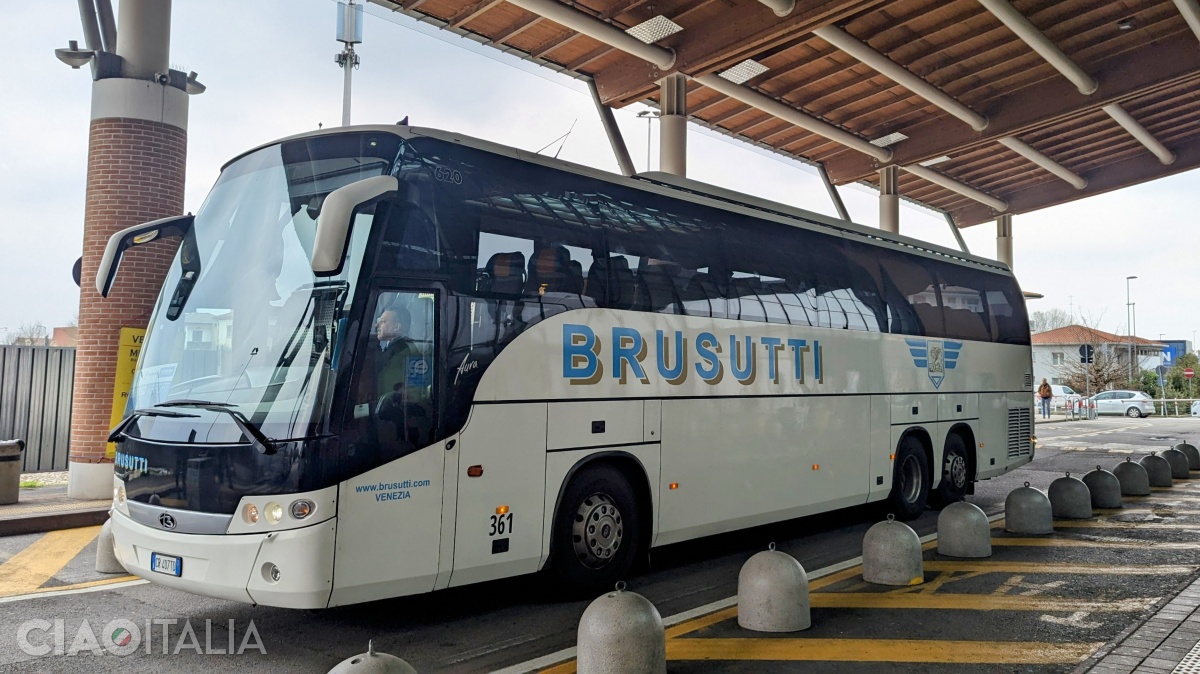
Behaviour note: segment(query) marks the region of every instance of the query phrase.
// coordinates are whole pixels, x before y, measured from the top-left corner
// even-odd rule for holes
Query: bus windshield
[[[317,279],[309,265],[317,220],[324,196],[341,186],[388,172],[397,151],[398,139],[386,134],[358,134],[313,138],[267,147],[238,159],[225,169],[198,213],[166,278],[146,336],[125,414],[158,406],[175,408],[176,413],[139,417],[133,435],[160,440],[199,443],[237,443],[243,434],[233,414],[215,412],[213,408],[232,411],[273,440],[310,437],[325,408],[326,382],[339,321],[350,300],[359,264],[352,255],[339,276]],[[369,212],[358,215],[353,225],[356,242],[366,238],[373,215]]]

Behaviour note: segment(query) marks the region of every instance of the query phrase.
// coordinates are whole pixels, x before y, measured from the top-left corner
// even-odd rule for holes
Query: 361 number
[[[506,533],[511,534],[513,530],[513,515],[511,512],[504,515],[492,515],[490,518],[490,527],[489,536],[505,535]]]

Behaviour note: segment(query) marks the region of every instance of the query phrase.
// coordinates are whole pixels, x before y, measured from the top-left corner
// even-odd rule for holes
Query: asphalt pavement
[[[649,598],[671,626],[669,672],[860,671],[868,661],[873,671],[1007,671],[1066,672],[1085,667],[1200,575],[1200,483],[1199,479],[1094,519],[1065,525],[1050,539],[1005,535],[998,520],[990,566],[942,558],[927,544],[925,585],[902,594],[864,585],[855,566],[864,533],[882,514],[874,507],[855,508],[655,550],[648,567],[629,580],[629,588]],[[124,577],[106,577],[93,573],[95,527],[0,539],[0,670],[16,672],[70,671],[171,672],[212,671],[323,672],[368,646],[404,657],[421,672],[574,671],[570,650],[586,601],[564,602],[546,593],[538,577],[519,578],[412,597],[313,612],[257,607],[188,595]],[[970,500],[991,515],[1002,515],[1006,494],[1026,481],[1043,490],[1069,470],[1075,476],[1184,441],[1200,441],[1200,419],[1106,419],[1038,425],[1036,461],[1006,476],[981,483]],[[813,630],[785,639],[761,639],[738,630],[732,606],[740,565],[771,542],[800,561],[814,578]],[[100,638],[122,629],[138,634],[136,653],[123,657],[93,647],[89,634]],[[930,511],[911,525],[923,537],[935,532],[937,512]]]

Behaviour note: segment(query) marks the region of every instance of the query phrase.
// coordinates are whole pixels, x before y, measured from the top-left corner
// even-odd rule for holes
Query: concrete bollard
[[[1052,509],[1053,518],[1074,519],[1087,519],[1092,517],[1092,501],[1089,488],[1083,481],[1073,477],[1067,472],[1064,477],[1054,480],[1049,487],[1048,494]]]
[[[754,555],[743,566],[738,577],[738,626],[749,630],[776,633],[801,631],[811,627],[810,601],[807,575],[801,564],[791,556],[775,550],[775,544],[771,543],[768,550]]]
[[[367,653],[356,655],[344,660],[330,670],[328,674],[417,674],[417,670],[400,658],[389,654],[376,652],[373,647],[373,642],[369,641]]]
[[[1104,470],[1098,465],[1095,470],[1088,473],[1082,478],[1090,493],[1092,507],[1098,509],[1119,509],[1123,507],[1121,486],[1120,482],[1112,472]]]
[[[894,519],[894,515],[889,514],[886,521],[873,525],[865,535],[863,545],[863,581],[877,584],[893,586],[905,586],[918,585],[924,582],[923,562],[921,544],[918,536],[909,526]]]
[[[1161,453],[1162,458],[1167,460],[1171,468],[1171,475],[1173,479],[1190,479],[1189,459],[1185,453],[1175,448],[1170,448]]]
[[[616,591],[605,594],[595,600],[588,606],[580,620],[577,638],[577,674],[666,674],[665,633],[661,617],[653,604],[639,594],[624,591],[625,583],[617,583]]]
[[[1119,463],[1112,471],[1118,479],[1122,496],[1145,496],[1151,494],[1148,473],[1140,463],[1133,462],[1131,458],[1127,457],[1124,462]]]
[[[977,505],[964,501],[959,501],[946,506],[939,515],[937,523],[938,553],[947,556],[963,558],[982,558],[991,557],[990,524],[985,513]]]
[[[112,532],[112,520],[108,519],[103,525],[96,541],[96,553],[95,570],[100,573],[111,574],[128,573],[117,557],[115,550],[115,544]]]
[[[1187,442],[1176,444],[1173,448],[1183,452],[1188,459],[1189,463],[1189,469],[1200,471],[1200,451],[1193,445]]]
[[[1005,503],[1006,531],[1021,534],[1046,534],[1053,533],[1053,521],[1052,508],[1049,500],[1043,492],[1030,487],[1030,483],[1026,482],[1024,486],[1013,490],[1008,496]]]
[[[1139,462],[1142,466],[1146,470],[1150,487],[1171,487],[1173,484],[1171,467],[1168,461],[1155,452],[1151,452],[1148,456],[1142,458]]]

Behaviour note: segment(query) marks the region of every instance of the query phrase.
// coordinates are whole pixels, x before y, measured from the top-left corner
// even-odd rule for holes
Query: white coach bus
[[[113,521],[117,554],[128,570],[153,582],[193,593],[265,605],[306,608],[344,605],[541,571],[578,593],[606,590],[653,547],[875,501],[902,520],[970,493],[974,484],[1031,461],[1031,350],[1026,312],[1017,282],[1007,268],[992,261],[661,174],[626,178],[445,132],[393,126],[340,129],[297,136],[250,151],[227,164],[199,213],[133,227],[112,237],[96,285],[106,295],[125,251],[171,235],[182,239],[145,337],[126,417],[109,438],[117,444]]]

